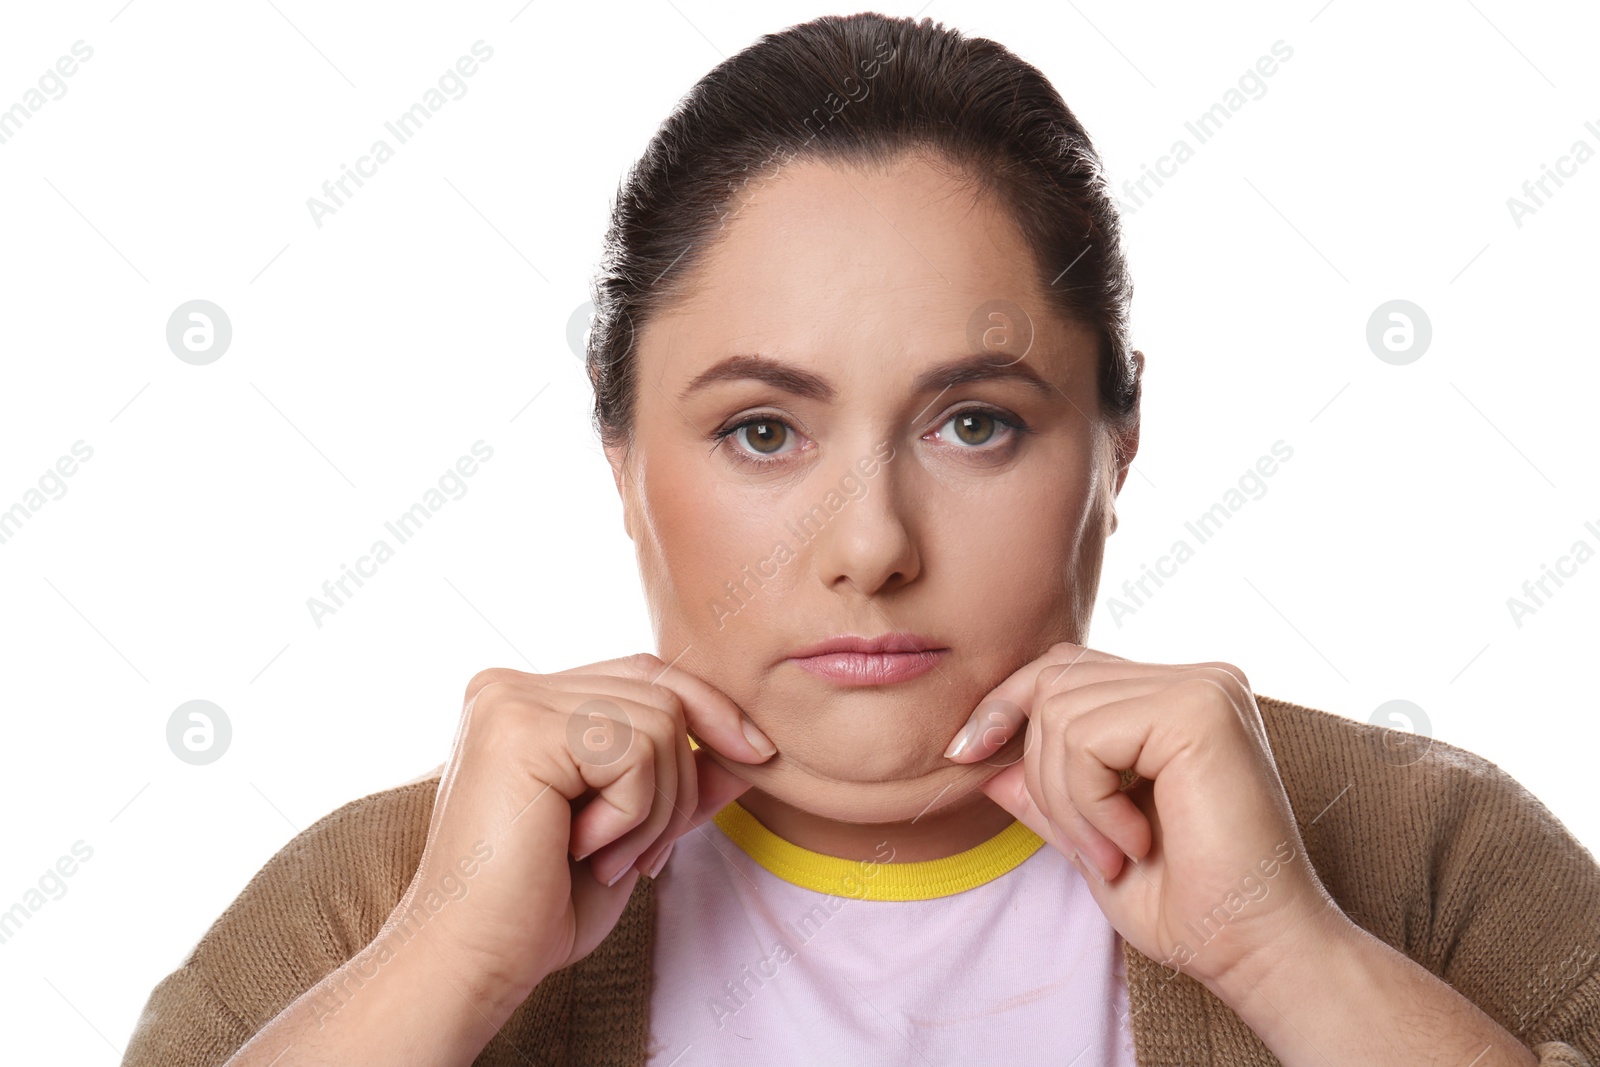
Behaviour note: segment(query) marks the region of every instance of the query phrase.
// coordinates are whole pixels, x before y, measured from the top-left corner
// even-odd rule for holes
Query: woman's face
[[[719,761],[755,787],[800,810],[845,822],[898,822],[956,803],[1020,754],[1023,732],[989,761],[965,767],[942,757],[950,740],[989,690],[1056,641],[1086,638],[1113,501],[1133,454],[1098,415],[1094,333],[1047,310],[1031,253],[1003,207],[910,154],[882,173],[795,162],[751,192],[692,276],[691,298],[652,319],[639,335],[632,448],[610,453],[662,658],[707,680],[738,704],[776,744],[778,754],[761,766]],[[911,635],[940,650],[916,678],[855,685],[804,668],[790,657],[830,637]],[[986,316],[997,300],[1022,310],[1033,332],[1014,315]]]

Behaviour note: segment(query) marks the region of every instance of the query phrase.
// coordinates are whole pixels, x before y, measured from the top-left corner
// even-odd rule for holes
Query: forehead
[[[734,196],[724,225],[692,271],[688,298],[660,315],[645,332],[670,341],[656,348],[664,353],[663,377],[687,374],[731,351],[755,351],[797,359],[839,360],[870,354],[876,366],[888,355],[936,360],[966,349],[973,317],[998,300],[1010,301],[1026,311],[1037,338],[1064,326],[1045,310],[1036,261],[1013,217],[991,193],[916,154],[906,154],[886,166],[869,169],[817,161],[796,162],[751,182]]]

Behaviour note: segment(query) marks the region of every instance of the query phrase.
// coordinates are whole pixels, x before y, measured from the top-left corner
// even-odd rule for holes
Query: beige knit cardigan
[[[1311,861],[1329,892],[1353,921],[1441,977],[1536,1052],[1542,1065],[1600,1065],[1600,865],[1541,803],[1503,770],[1471,753],[1435,740],[1415,762],[1394,758],[1380,728],[1258,694],[1270,744]],[[154,988],[128,1045],[125,1067],[197,1067],[222,1064],[288,1004],[371,942],[407,887],[420,860],[438,782],[436,775],[352,801],[301,832],[269,860],[175,970]],[[481,1067],[642,1065],[649,1035],[654,882],[641,876],[616,927],[591,955],[543,980],[474,1062]],[[1240,1018],[1195,980],[1172,972],[1123,943],[1137,1060],[1141,1067],[1263,1067],[1279,1063]]]

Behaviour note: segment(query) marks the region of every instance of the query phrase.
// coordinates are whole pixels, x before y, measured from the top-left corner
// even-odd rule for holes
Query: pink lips
[[[843,685],[858,686],[888,684],[910,680],[931,671],[950,650],[912,634],[888,634],[873,639],[847,635],[830,639],[797,651],[789,657],[790,661],[809,673]]]

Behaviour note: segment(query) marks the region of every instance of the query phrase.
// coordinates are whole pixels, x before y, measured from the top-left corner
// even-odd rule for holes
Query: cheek
[[[1069,462],[1064,458],[1038,465],[1049,474],[1032,472],[1007,484],[1002,492],[986,493],[981,499],[982,514],[974,515],[952,508],[939,521],[944,528],[943,538],[952,548],[950,563],[968,580],[1008,588],[1015,592],[1046,596],[1050,590],[1034,586],[1035,582],[1060,587],[1076,568],[1082,548],[1094,523],[1096,483],[1094,477],[1081,462]]]
[[[721,478],[711,466],[717,459],[696,455],[654,464],[642,486],[646,528],[640,556],[650,556],[644,565],[646,592],[665,626],[664,635],[679,634],[682,640],[731,639],[769,608],[763,601],[780,599],[785,570],[774,558],[774,546],[783,539],[779,508],[766,506],[745,484]]]

